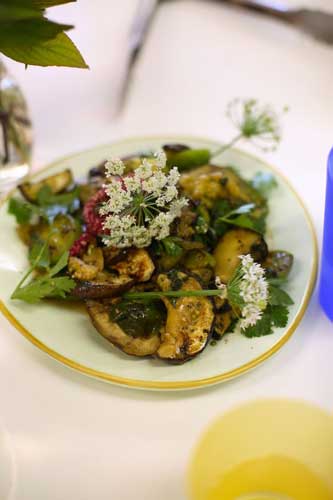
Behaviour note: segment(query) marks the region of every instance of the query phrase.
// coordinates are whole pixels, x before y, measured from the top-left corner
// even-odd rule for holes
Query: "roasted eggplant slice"
[[[74,297],[82,299],[96,299],[113,297],[122,294],[133,286],[134,282],[132,279],[127,276],[119,276],[113,275],[105,276],[106,273],[98,273],[94,280],[88,281],[78,281],[76,287],[72,290],[71,295]]]
[[[210,338],[214,321],[214,314],[212,301],[206,297],[182,297],[172,301],[166,298],[162,299],[167,310],[167,319],[164,331],[161,336],[161,344],[157,352],[157,356],[161,359],[172,362],[181,363],[191,359],[204,350]],[[198,281],[192,277],[180,274],[179,278],[181,286],[180,290],[200,290],[201,287]],[[174,281],[162,275],[158,280],[159,285],[164,289]]]
[[[270,252],[267,258],[263,263],[263,267],[266,269],[266,273],[267,277],[272,278],[287,278],[290,272],[293,265],[294,258],[292,254],[285,251],[278,250],[276,251]]]
[[[215,274],[225,283],[228,283],[240,262],[239,257],[242,255],[251,254],[251,255],[255,261],[260,263],[264,261],[268,254],[267,244],[261,235],[253,231],[240,228],[229,230],[221,239],[213,252],[216,262]]]
[[[216,309],[213,338],[217,339],[221,339],[222,337],[228,330],[235,318],[235,315],[228,301],[215,296],[214,301]]]
[[[51,190],[54,195],[63,191],[70,186],[73,182],[73,177],[71,172],[68,168],[66,170],[48,177],[38,182],[33,183],[29,182],[22,183],[18,187],[22,194],[26,200],[33,203],[36,202],[38,193],[44,186],[48,186]]]
[[[158,306],[155,303],[151,304],[125,301],[121,301],[117,300],[99,302],[90,300],[86,303],[87,309],[93,324],[100,334],[124,352],[128,354],[141,357],[148,356],[155,354],[160,345],[160,328],[162,328],[165,318],[165,312],[162,305]]]

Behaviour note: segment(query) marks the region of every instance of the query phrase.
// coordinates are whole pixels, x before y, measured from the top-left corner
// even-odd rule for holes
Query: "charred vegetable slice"
[[[73,182],[73,177],[71,172],[68,168],[66,170],[48,177],[38,182],[33,183],[29,182],[22,183],[18,187],[25,199],[32,203],[36,202],[39,191],[45,186],[49,187],[54,195],[63,191],[70,186]]]
[[[161,340],[161,344],[157,352],[157,356],[162,359],[168,361],[182,363],[194,357],[204,350],[209,340],[211,335],[214,318],[213,303],[206,297],[182,297],[173,301],[164,298],[162,299],[167,310],[167,318],[165,329],[162,333]],[[198,281],[192,277],[179,273],[179,283],[181,290],[200,290],[201,287]],[[167,284],[171,284],[175,281],[162,275],[158,281],[162,289],[166,288]]]
[[[43,243],[47,241],[48,243],[51,264],[56,262],[64,252],[70,249],[74,242],[80,236],[80,228],[76,220],[69,215],[60,214],[56,216],[51,224],[43,221],[36,225],[31,227],[30,237],[31,235],[31,242],[38,241]]]
[[[263,266],[266,270],[266,275],[270,278],[286,278],[289,274],[293,265],[294,258],[292,254],[285,251],[278,250],[276,251],[270,252],[266,260],[264,261]]]
[[[99,333],[113,344],[124,352],[128,354],[141,357],[155,354],[159,347],[160,343],[160,328],[162,328],[165,318],[165,310],[160,305],[135,302],[121,301],[117,300],[100,302],[90,300],[86,302],[87,309],[93,324]]]
[[[148,281],[151,277],[153,273],[155,268],[154,264],[147,251],[143,249],[132,249],[127,252],[125,259],[121,260],[115,264],[111,266],[113,270],[117,271],[121,275],[125,275],[139,282],[144,282]]]
[[[251,254],[254,260],[258,262],[263,262],[266,258],[268,254],[267,244],[266,243],[262,236],[255,232],[247,229],[237,228],[227,232],[220,240],[214,251],[214,256],[216,260],[215,274],[219,276],[224,283],[228,283],[240,262],[239,256],[249,254]]]
[[[234,321],[235,317],[233,310],[228,301],[218,298],[214,298],[214,302],[216,307],[216,311],[214,327],[214,332],[213,337],[216,339],[220,339],[228,330],[233,321]]]
[[[78,281],[76,286],[72,292],[72,296],[82,299],[94,299],[114,297],[123,293],[133,286],[134,282],[132,279],[127,276],[118,276],[105,273],[98,273],[94,280]]]
[[[231,204],[236,205],[254,202],[257,206],[265,205],[265,200],[250,184],[243,179],[230,167],[219,167],[211,165],[205,165],[182,175],[180,181],[180,185],[187,196],[194,200],[200,201],[206,206],[211,208],[216,200],[221,199],[228,200]]]

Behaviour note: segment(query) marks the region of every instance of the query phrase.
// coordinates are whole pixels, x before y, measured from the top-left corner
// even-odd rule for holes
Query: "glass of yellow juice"
[[[287,400],[262,400],[245,405],[230,411],[216,420],[205,433],[196,448],[190,464],[188,476],[188,497],[192,500],[333,500],[333,416],[317,408],[303,402]]]

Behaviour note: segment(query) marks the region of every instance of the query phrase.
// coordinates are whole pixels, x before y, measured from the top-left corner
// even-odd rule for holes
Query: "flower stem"
[[[152,299],[150,300],[160,299],[163,297],[179,298],[182,297],[200,297],[219,296],[223,296],[223,290],[216,289],[214,290],[188,290],[168,291],[146,292],[132,292],[126,293],[122,296],[126,299],[132,300],[139,299]]]
[[[236,136],[228,143],[223,145],[214,152],[211,153],[211,158],[213,158],[224,153],[225,151],[229,149],[233,146],[243,138],[243,134],[241,133]]]

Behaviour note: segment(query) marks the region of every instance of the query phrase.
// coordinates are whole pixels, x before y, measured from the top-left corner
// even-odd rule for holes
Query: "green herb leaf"
[[[57,297],[64,298],[68,292],[72,290],[76,285],[75,281],[67,277],[53,277],[57,274],[67,265],[68,257],[68,252],[65,252],[59,259],[53,268],[40,277],[23,286],[23,284],[26,280],[37,267],[40,267],[47,244],[47,241],[42,247],[36,258],[32,263],[30,267],[21,280],[12,294],[10,299],[18,299],[30,303],[37,303],[40,299],[48,297]]]
[[[44,277],[35,280],[25,286],[20,288],[16,291],[15,291],[11,297],[13,299],[17,299],[22,300],[29,303],[35,303],[43,298],[50,297],[56,297],[65,298],[66,294],[70,291],[75,287],[75,283],[72,279],[67,277],[51,278]]]
[[[55,276],[57,274],[67,266],[69,256],[69,252],[67,251],[63,253],[57,262],[50,270],[48,274],[51,277]]]
[[[235,218],[226,219],[225,217],[223,220],[225,222],[239,227],[246,228],[252,230],[261,234],[264,234],[265,230],[265,223],[263,219],[262,218],[256,219],[257,218],[252,218],[245,214],[243,214]]]
[[[271,317],[269,313],[265,311],[265,312],[260,320],[253,326],[247,328],[246,330],[242,331],[243,335],[249,338],[260,337],[269,335],[273,333],[272,326],[272,321]]]
[[[282,305],[280,306],[270,306],[269,310],[271,317],[272,324],[276,327],[284,328],[287,326],[288,322],[289,312],[287,307]]]
[[[267,196],[272,190],[278,186],[277,182],[273,174],[272,174],[268,172],[258,172],[250,182],[253,188],[257,190],[261,195],[267,198]]]
[[[42,242],[38,240],[33,243],[33,244],[29,251],[29,260],[31,264],[35,262],[38,257],[38,265],[35,267],[47,269],[48,268],[50,264],[50,260],[49,247]]]
[[[71,205],[79,196],[79,188],[77,187],[71,191],[66,193],[58,194],[53,194],[51,188],[45,184],[40,190],[37,195],[37,200],[39,205],[50,205],[54,204]]]
[[[254,203],[250,203],[241,206],[229,212],[225,215],[216,220],[218,222],[222,222],[226,224],[229,224],[244,228],[250,229],[259,233],[262,234],[265,232],[265,219],[262,217],[259,218],[251,217],[250,213],[257,207]]]
[[[16,218],[16,222],[19,224],[24,224],[29,223],[34,215],[39,215],[39,208],[29,203],[19,199],[15,198],[10,198],[7,211]]]
[[[70,39],[65,33],[59,33],[56,37],[49,40],[44,40],[37,43],[15,46],[0,47],[0,50],[7,56],[19,62],[22,62],[27,65],[52,66],[62,66],[82,68],[88,68],[88,67],[79,51]]]
[[[288,306],[294,304],[294,302],[287,292],[276,286],[273,286],[270,282],[269,289],[269,304],[273,306]]]
[[[272,334],[273,332],[273,327],[284,328],[287,326],[288,322],[289,312],[287,306],[273,306],[269,305],[263,314],[262,318],[253,326],[248,328],[241,333],[248,338],[256,337],[260,337]]]

